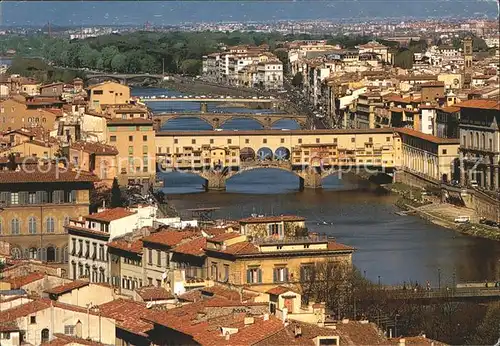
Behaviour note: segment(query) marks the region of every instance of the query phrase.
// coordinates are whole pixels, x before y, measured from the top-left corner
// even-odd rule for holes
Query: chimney
[[[230,333],[228,330],[225,335],[225,340],[230,340]]]

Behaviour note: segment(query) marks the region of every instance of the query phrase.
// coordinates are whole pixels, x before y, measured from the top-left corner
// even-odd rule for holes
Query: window
[[[313,266],[311,265],[302,265],[300,268],[300,280],[303,281],[309,281],[313,272]]]
[[[19,193],[15,192],[13,192],[12,194],[11,192],[11,196],[10,203],[13,205],[18,205],[19,203]]]
[[[249,139],[245,139],[245,143],[248,144],[249,144],[250,140]]]
[[[354,143],[355,142],[355,138],[353,136],[351,139],[351,143]]]
[[[148,139],[147,135],[143,135],[143,141],[147,141]]]
[[[316,143],[319,144],[320,142],[320,138],[316,138]]]
[[[133,142],[133,136],[130,135],[128,138],[129,140],[129,142]]]
[[[283,143],[285,143],[285,139],[283,138],[281,138],[280,142]]]
[[[160,267],[161,267],[162,262],[161,259],[162,252],[158,250],[156,251],[157,253],[157,266]]]
[[[447,154],[447,149],[442,149],[442,154],[445,155]]]
[[[210,139],[210,144],[214,144],[214,139]]]
[[[263,140],[263,144],[266,144],[267,142],[267,138],[264,138]]]
[[[386,142],[390,142],[390,137],[386,137]]]
[[[338,337],[331,337],[327,338],[323,338],[319,339],[319,346],[335,346],[339,344],[338,341]]]
[[[145,145],[143,147],[143,154],[147,154],[148,152],[148,147],[149,146]]]
[[[283,224],[279,223],[277,224],[269,224],[268,227],[268,236],[277,237],[282,237],[283,235]]]
[[[110,136],[110,142],[116,142],[116,136]]]
[[[93,95],[103,95],[103,90],[93,90]]]
[[[20,221],[16,218],[15,218],[11,220],[11,233],[12,235],[16,235],[20,234]]]
[[[277,283],[278,282],[287,282],[288,280],[288,269],[285,267],[278,267],[273,269],[273,282]]]
[[[28,222],[28,232],[31,234],[36,234],[37,230],[36,220],[35,217],[31,216],[33,217],[29,217]]]
[[[67,335],[74,335],[74,331],[75,327],[72,325],[65,325],[64,328],[64,334]]]
[[[104,249],[104,245],[100,244],[99,247],[99,260],[103,261],[105,260]]]
[[[151,286],[153,285],[153,279],[149,277],[148,278],[148,285]]]
[[[262,283],[262,271],[260,268],[256,267],[254,268],[249,268],[247,271],[247,283],[252,284],[258,283]]]
[[[229,279],[229,265],[225,264],[224,265],[224,281],[226,281],[226,283]]]
[[[493,149],[493,142],[491,138],[489,140],[489,150],[492,151]]]
[[[4,332],[0,333],[0,339],[9,340],[10,338],[10,332]]]
[[[227,144],[232,144],[232,139],[227,139]]]
[[[303,143],[302,142],[302,138],[299,138],[298,141],[299,144]]]
[[[30,316],[30,324],[36,324],[36,316]]]
[[[192,139],[192,144],[196,144],[196,139]]]
[[[218,268],[217,263],[212,263],[210,269],[210,275],[212,279],[217,280],[218,278]]]
[[[148,264],[150,264],[151,265],[153,261],[153,258],[152,249],[148,249]]]
[[[34,192],[28,192],[28,204],[36,204],[36,193]]]
[[[178,144],[178,139],[174,139],[174,144]]]
[[[156,280],[156,285],[157,287],[161,287],[162,285],[161,284],[161,280],[159,279]]]
[[[49,233],[54,233],[55,225],[55,221],[53,217],[48,217],[46,220],[46,232]]]

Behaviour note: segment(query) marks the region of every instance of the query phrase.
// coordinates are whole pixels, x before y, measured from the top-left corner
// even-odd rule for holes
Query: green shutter
[[[258,274],[258,283],[262,283],[262,270],[259,268],[257,272]]]
[[[28,204],[28,192],[24,191],[20,192],[19,193],[19,204],[22,205]]]
[[[249,270],[247,270],[247,283],[252,283],[251,280],[251,271]]]

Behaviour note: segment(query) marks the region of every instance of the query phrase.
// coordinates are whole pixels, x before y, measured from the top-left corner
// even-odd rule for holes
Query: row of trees
[[[397,293],[402,296],[398,301],[390,298],[396,293],[391,290],[387,290],[378,283],[373,283],[363,277],[359,271],[341,263],[335,262],[325,262],[316,264],[308,273],[307,278],[301,283],[303,295],[306,301],[326,302],[327,311],[338,318],[366,318],[373,322],[377,322],[381,328],[391,328],[396,337],[403,335],[418,335],[423,332],[430,338],[436,339],[451,344],[494,344],[500,336],[500,304],[481,305],[472,303],[454,302],[446,299],[439,303],[424,304],[413,299],[414,292],[412,287]]]

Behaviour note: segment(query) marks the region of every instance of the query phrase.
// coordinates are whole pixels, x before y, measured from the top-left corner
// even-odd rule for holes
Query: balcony
[[[282,245],[305,244],[312,244],[325,243],[330,241],[335,241],[335,238],[326,234],[312,234],[308,236],[288,237],[274,237],[254,238],[253,243],[260,245]]]

